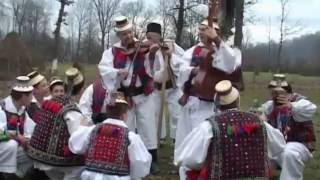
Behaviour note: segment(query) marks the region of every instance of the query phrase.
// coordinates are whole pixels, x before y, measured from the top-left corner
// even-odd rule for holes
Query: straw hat
[[[114,19],[115,23],[115,29],[114,27],[115,32],[122,32],[132,28],[132,24],[130,23],[129,22],[127,18],[128,17],[123,16],[119,16]]]
[[[13,86],[12,90],[19,92],[32,92],[33,90],[33,86],[30,85],[30,78],[27,76],[18,76],[16,79],[15,85]]]
[[[235,88],[234,88],[229,80],[223,80],[219,82],[218,82],[215,87],[216,94],[215,97],[215,102],[219,105],[227,105],[231,104],[236,101],[239,97],[239,91]]]
[[[34,71],[32,72],[27,75],[30,79],[29,83],[32,87],[33,86],[39,83],[46,78],[38,72],[36,71]]]

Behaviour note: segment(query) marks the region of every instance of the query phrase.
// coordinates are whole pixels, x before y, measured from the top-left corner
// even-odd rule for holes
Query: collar
[[[103,123],[106,123],[120,126],[128,128],[127,127],[127,126],[123,120],[109,118],[105,120],[104,119]]]
[[[4,100],[5,102],[5,110],[9,112],[18,114],[19,115],[23,114],[25,110],[25,106],[23,106],[19,109],[17,109],[13,102],[13,100],[11,96],[9,96]]]

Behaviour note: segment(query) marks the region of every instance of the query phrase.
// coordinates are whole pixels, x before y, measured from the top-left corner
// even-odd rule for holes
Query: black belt
[[[166,89],[174,88],[173,87],[173,85],[171,80],[170,80],[166,82]],[[155,88],[159,90],[163,89],[162,88],[162,83],[159,83],[155,82],[154,85]]]
[[[141,85],[141,87],[123,87],[123,86],[119,89],[118,90],[118,91],[123,92],[125,96],[130,97],[136,96],[139,95],[144,94],[144,89]]]

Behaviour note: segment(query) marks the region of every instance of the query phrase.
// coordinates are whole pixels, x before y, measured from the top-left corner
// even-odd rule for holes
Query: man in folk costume
[[[148,49],[148,51],[140,51],[141,44],[134,39],[133,35],[132,26],[128,21],[126,17],[122,16],[115,19],[116,23],[115,30],[120,41],[112,46],[112,47],[104,51],[101,61],[98,66],[103,82],[109,93],[117,91],[124,92],[129,104],[129,110],[127,123],[128,127],[131,131],[137,130],[147,148],[152,155],[153,161],[151,171],[154,172],[157,170],[157,149],[158,145],[155,112],[154,104],[153,87],[154,80],[158,80],[162,79],[164,68],[161,53],[158,49],[157,45],[151,45]],[[160,69],[156,69],[154,64],[159,64]]]
[[[54,97],[51,99],[43,102],[40,114],[41,121],[36,126],[28,147],[28,154],[34,161],[34,167],[44,171],[52,179],[63,180],[79,179],[84,166],[84,157],[82,156],[76,155],[71,152],[68,146],[68,142],[70,135],[78,129],[80,125],[80,123],[84,118],[76,104],[76,100],[83,89],[84,83],[84,77],[78,69],[74,68],[69,68],[66,72],[67,79],[66,82],[68,96],[60,97]]]
[[[86,117],[88,119],[92,119],[94,124],[102,122],[100,121],[105,119],[98,118],[100,117],[100,113],[105,113],[108,99],[108,96],[107,89],[103,87],[103,83],[101,78],[100,77],[95,80],[95,82],[88,86],[85,90],[80,99],[79,103],[79,107],[81,111]]]
[[[32,167],[32,162],[25,153],[25,149],[29,140],[31,137],[35,124],[26,111],[26,107],[30,104],[32,97],[32,93],[33,87],[28,84],[30,79],[26,76],[19,76],[16,83],[11,90],[11,95],[4,99],[0,103],[0,169],[0,173],[15,173],[17,176],[22,177],[24,176],[28,169]]]
[[[269,89],[271,90],[272,100],[267,101],[262,107],[266,114],[267,121],[275,128],[279,129],[282,133],[287,143],[282,150],[282,154],[273,158],[280,165],[282,169],[280,177],[281,180],[285,180],[289,179],[296,180],[302,180],[304,167],[306,162],[312,159],[313,155],[312,154],[315,150],[315,144],[316,138],[315,138],[313,121],[317,107],[317,106],[301,95],[293,92],[291,86],[285,79],[285,75],[280,74],[276,74],[269,85]]]
[[[213,115],[214,103],[213,95],[214,93],[214,85],[221,80],[226,79],[231,80],[234,85],[238,84],[240,81],[240,76],[235,75],[241,64],[241,54],[240,50],[231,48],[223,42],[217,33],[219,30],[219,26],[214,22],[212,28],[208,26],[208,22],[206,19],[198,26],[200,42],[196,45],[186,51],[183,58],[187,63],[188,65],[181,68],[178,82],[185,85],[183,86],[184,95],[180,98],[179,103],[183,106],[182,113],[182,117],[183,121],[178,121],[176,140],[175,146],[178,147],[184,138],[191,130],[205,119]],[[202,63],[207,61],[209,57],[209,63],[213,66],[209,67],[205,66],[212,73],[210,78],[213,80],[213,84],[202,83],[202,85],[207,87],[203,88],[210,92],[213,92],[211,97],[204,98],[198,92],[194,83]],[[211,49],[208,57],[203,57],[204,52],[209,48]]]
[[[35,117],[37,116],[41,106],[41,103],[44,101],[45,97],[49,96],[49,86],[47,81],[45,77],[38,72],[37,71],[33,71],[27,75],[30,79],[30,85],[33,86],[34,90],[33,91],[33,97],[31,103],[27,108],[27,111],[30,117],[37,123],[39,123],[36,121],[40,119]]]
[[[276,129],[272,128],[269,124],[263,121],[256,114],[239,111],[240,98],[238,90],[232,86],[231,82],[227,80],[223,80],[216,84],[215,89],[216,93],[215,100],[217,107],[217,113],[213,116],[203,122],[195,128],[192,131],[175,151],[175,164],[184,167],[180,169],[180,180],[212,180],[247,179],[270,179],[270,168],[268,156],[278,155],[280,147],[282,147],[284,143],[281,133]]]
[[[147,39],[150,43],[158,45],[160,50],[161,50],[162,56],[167,56],[168,60],[166,67],[166,75],[164,76],[165,80],[155,81],[155,97],[156,115],[156,119],[159,120],[160,113],[161,107],[161,95],[162,83],[165,82],[165,101],[168,105],[170,128],[170,137],[175,140],[176,129],[177,123],[180,118],[181,120],[181,107],[178,103],[178,99],[181,97],[182,93],[181,89],[178,86],[177,82],[177,78],[179,74],[179,69],[184,63],[182,56],[184,52],[182,48],[172,41],[168,40],[163,40],[161,32],[161,25],[154,22],[147,25],[147,30],[146,35]],[[166,135],[166,124],[164,119],[162,122],[161,134],[161,138],[164,138]]]
[[[118,92],[112,94],[112,98],[111,103],[107,105],[106,116],[105,120],[102,123],[91,126],[82,126],[74,133],[72,135],[69,140],[69,146],[71,151],[76,154],[86,154],[85,169],[81,176],[81,180],[106,179],[111,180],[115,179],[116,180],[120,179],[122,180],[139,179],[149,174],[152,158],[142,141],[140,136],[129,130],[125,122],[128,116],[128,105],[123,94]]]

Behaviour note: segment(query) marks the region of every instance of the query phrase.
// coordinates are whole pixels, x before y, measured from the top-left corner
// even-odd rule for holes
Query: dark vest
[[[18,133],[17,129],[19,130],[19,134],[23,135],[24,133],[24,128],[26,112],[25,110],[21,115],[16,114],[18,113],[13,113],[6,110],[5,106],[5,102],[3,99],[0,103],[0,105],[3,111],[5,112],[7,121],[7,130],[14,130]]]
[[[92,112],[95,113],[100,113],[102,109],[103,104],[105,100],[106,94],[106,89],[103,87],[102,80],[103,79],[99,78],[93,83],[93,87],[92,104]]]
[[[80,112],[76,105],[72,104],[68,98],[64,97],[57,97],[51,100],[47,100],[43,102],[39,118],[41,119],[35,128],[32,136],[30,142],[27,152],[30,157],[35,160],[48,164],[55,166],[79,166],[84,164],[84,160],[83,156],[76,155],[71,152],[68,146],[68,141],[70,136],[67,125],[64,119],[65,114],[70,111],[76,111]]]
[[[128,136],[129,130],[126,128],[121,126],[105,123],[101,123],[95,127],[91,134],[90,143],[85,164],[86,164],[86,169],[93,171],[111,175],[126,176],[130,174],[130,163],[128,153],[128,147],[130,143]]]
[[[35,123],[39,123],[35,120],[40,120],[39,117],[36,117],[40,115],[40,107],[36,104],[38,103],[32,102],[31,102],[29,106],[28,105],[27,110],[28,114],[32,120],[34,120]]]
[[[243,179],[269,179],[270,173],[267,151],[267,137],[266,130],[262,121],[259,120],[258,117],[253,114],[239,111],[228,111],[208,120],[211,122],[213,135],[208,151],[208,153],[205,164],[199,173],[200,179],[213,180],[228,180],[235,179],[239,180]]]
[[[135,96],[141,94],[149,95],[153,90],[154,89],[153,84],[153,78],[148,75],[145,68],[144,64],[145,58],[145,53],[141,53],[139,52],[133,64],[132,63],[133,73],[131,83],[129,87],[123,87],[119,90],[123,92],[124,92],[125,95],[130,97]],[[114,64],[114,68],[120,69],[125,68],[127,60],[127,59],[131,59],[132,60],[134,55],[127,55],[125,51],[121,48],[113,47],[112,51],[113,53],[114,58],[113,62]],[[136,87],[135,85],[138,77],[139,77],[141,81],[142,87]]]

